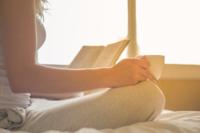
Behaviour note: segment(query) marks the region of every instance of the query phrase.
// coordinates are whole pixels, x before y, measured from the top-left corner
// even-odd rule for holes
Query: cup
[[[145,55],[150,63],[150,70],[153,75],[154,75],[157,80],[160,78],[164,67],[165,62],[164,64],[164,61],[165,59],[163,55]]]

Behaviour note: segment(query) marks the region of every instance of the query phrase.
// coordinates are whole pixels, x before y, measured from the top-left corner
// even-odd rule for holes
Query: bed
[[[79,130],[74,132],[75,133],[200,133],[200,111],[178,111],[164,110],[158,118],[154,121],[140,123],[129,125],[115,129],[108,129],[98,130],[90,128],[83,128]],[[1,129],[0,128],[0,133],[29,133],[31,132],[19,131],[12,131]],[[53,130],[44,132],[45,133],[70,133],[66,131],[51,131]]]

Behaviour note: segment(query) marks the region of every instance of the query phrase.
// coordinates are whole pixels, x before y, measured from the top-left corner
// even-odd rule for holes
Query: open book
[[[106,67],[114,65],[118,59],[125,48],[128,44],[129,41],[127,40],[124,40],[117,42],[104,46],[83,46],[77,55],[68,67],[69,68],[89,68],[102,67]]]

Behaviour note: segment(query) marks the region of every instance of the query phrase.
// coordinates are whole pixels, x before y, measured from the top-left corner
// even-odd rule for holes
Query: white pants
[[[102,91],[77,98],[70,99],[66,100],[57,101],[37,100],[33,104],[28,110],[27,115],[27,119],[24,126],[20,130],[30,131],[34,133],[39,133],[48,130],[70,131],[74,131],[84,127],[89,127],[98,129],[111,128],[117,128],[122,126],[129,125],[134,123],[152,120],[161,112],[163,108],[165,103],[165,99],[163,94],[159,88],[154,84],[150,81],[146,81],[133,86],[129,86],[112,89],[103,89]],[[36,103],[39,102],[39,105]]]

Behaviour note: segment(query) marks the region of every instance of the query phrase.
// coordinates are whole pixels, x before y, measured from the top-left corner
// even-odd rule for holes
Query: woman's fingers
[[[144,69],[146,70],[146,75],[148,78],[148,79],[152,80],[156,80],[155,76],[151,73],[149,67],[150,67],[150,63],[146,56],[142,56],[141,59],[143,61],[148,64],[148,68]]]
[[[150,72],[149,68],[143,68],[139,66],[141,68],[138,69],[139,73],[138,72],[139,77],[138,75],[139,78],[137,78],[141,81],[147,80],[148,79],[152,80],[156,80],[155,76]]]
[[[136,64],[144,69],[148,69],[150,65],[148,61],[145,59],[137,59],[137,61],[136,59],[134,63],[138,63]]]
[[[136,59],[140,60],[142,63],[142,65],[148,66],[149,68],[150,64],[150,63],[146,56],[137,56]]]
[[[135,84],[139,82],[144,81],[148,79],[154,81],[156,80],[154,76],[150,71],[150,64],[146,57],[144,56],[136,58],[131,58],[125,59],[121,61],[114,67],[117,72],[119,72],[120,77],[124,77],[121,79],[123,79],[130,83]]]

